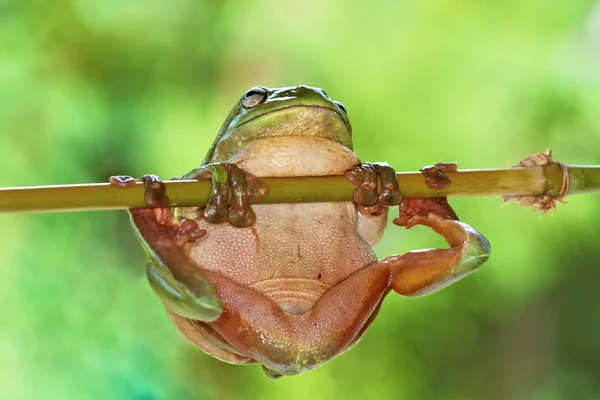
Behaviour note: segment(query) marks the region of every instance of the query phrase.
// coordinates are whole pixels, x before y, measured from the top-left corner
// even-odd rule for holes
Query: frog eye
[[[259,88],[252,88],[246,92],[242,99],[241,104],[244,108],[250,108],[254,107],[259,104],[265,99],[266,95],[265,91]]]
[[[336,101],[332,102],[337,105],[346,115],[347,113],[347,111],[345,107],[342,103]]]

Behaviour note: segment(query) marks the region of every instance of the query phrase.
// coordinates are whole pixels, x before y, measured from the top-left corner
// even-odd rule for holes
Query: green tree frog
[[[445,199],[402,199],[394,170],[385,163],[362,163],[353,151],[351,128],[346,109],[341,103],[331,100],[323,90],[306,86],[273,89],[253,87],[236,103],[200,167],[185,175],[183,179],[211,179],[213,188],[206,207],[131,209],[130,215],[138,236],[149,257],[146,270],[151,286],[162,301],[170,318],[179,331],[194,345],[220,360],[234,364],[260,363],[270,378],[296,374],[316,368],[353,347],[363,335],[378,313],[384,297],[392,290],[403,296],[423,295],[444,287],[475,270],[487,260],[490,250],[489,242],[475,229],[459,221]],[[250,205],[251,200],[265,196],[269,189],[261,182],[260,177],[324,176],[338,174],[358,185],[351,202]],[[392,255],[379,262],[372,249],[382,236],[386,225],[388,208],[399,204],[400,216],[393,222],[408,228],[418,224],[427,226],[445,238],[450,248],[413,251],[402,255]],[[146,199],[152,205],[166,205],[164,186],[158,177],[149,175],[142,178],[146,183]],[[425,178],[432,187],[442,187],[447,184],[444,173],[448,163],[424,170]],[[110,180],[118,186],[127,186],[127,178],[114,177]]]

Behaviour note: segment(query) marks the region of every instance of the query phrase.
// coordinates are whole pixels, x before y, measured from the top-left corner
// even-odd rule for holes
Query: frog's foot
[[[457,216],[445,197],[427,199],[417,198],[404,198],[400,204],[399,211],[399,217],[393,220],[394,224],[401,226],[404,226],[408,229],[417,224],[419,224],[420,219],[414,217],[428,217],[440,219],[458,220]]]
[[[398,184],[395,170],[386,163],[363,163],[344,173],[345,177],[351,182],[359,186],[355,191],[353,195],[353,199],[362,214],[367,214],[376,215],[380,213],[386,208],[400,203],[402,199],[402,195],[398,188]]]
[[[185,175],[183,179],[212,179],[212,189],[203,212],[204,219],[208,222],[218,224],[227,221],[232,225],[238,227],[246,227],[252,225],[257,217],[250,207],[250,200],[264,198],[268,192],[267,186],[255,176],[241,169],[236,164],[216,163],[200,167]],[[231,205],[228,205],[229,194],[231,190]]]
[[[121,188],[130,188],[135,186],[139,182],[143,182],[145,185],[145,202],[152,207],[164,207],[168,206],[170,202],[165,192],[165,187],[163,181],[158,176],[149,174],[144,176],[139,180],[127,175],[113,176],[110,177],[109,181],[111,185]]]
[[[194,220],[184,218],[177,224],[173,217],[169,208],[165,208],[171,203],[165,192],[165,187],[163,182],[158,176],[152,175],[145,175],[139,180],[129,176],[124,175],[120,176],[111,176],[110,181],[111,185],[122,188],[129,188],[133,187],[139,182],[145,183],[145,201],[149,206],[156,207],[151,212],[158,223],[164,227],[169,227],[170,230],[177,230],[176,234],[174,238],[179,243],[194,242],[206,234],[206,230],[202,230]],[[175,177],[171,180],[179,180],[180,178]]]
[[[459,220],[457,216],[445,197],[427,199],[417,198],[404,198],[400,204],[399,211],[399,218],[394,219],[394,223],[400,226],[404,226],[408,229],[413,226],[419,223],[419,218],[413,220],[413,216],[429,216],[441,219]],[[424,176],[426,185],[434,189],[442,189],[446,187],[451,183],[451,179],[444,173],[449,172],[453,172],[457,170],[457,163],[443,163],[439,162],[432,166],[423,167],[420,171]]]

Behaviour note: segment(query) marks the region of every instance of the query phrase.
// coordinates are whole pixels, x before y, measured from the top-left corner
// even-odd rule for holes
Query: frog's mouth
[[[351,132],[348,126],[335,110],[326,107],[320,106],[294,105],[269,112],[247,121],[231,131],[218,142],[211,161],[218,161],[236,152],[246,141],[258,138],[287,136],[306,137],[317,137],[331,140],[343,145],[351,150],[352,146]]]

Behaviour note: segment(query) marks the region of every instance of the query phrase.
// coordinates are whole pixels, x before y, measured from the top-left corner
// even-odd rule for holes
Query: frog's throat
[[[317,137],[332,140],[345,146],[351,150],[352,146],[351,132],[346,124],[334,110],[325,107],[297,105],[269,112],[246,122],[222,136],[215,145],[213,152],[205,159],[205,163],[226,161],[230,156],[240,150],[247,141],[258,138],[288,136],[303,137]]]

